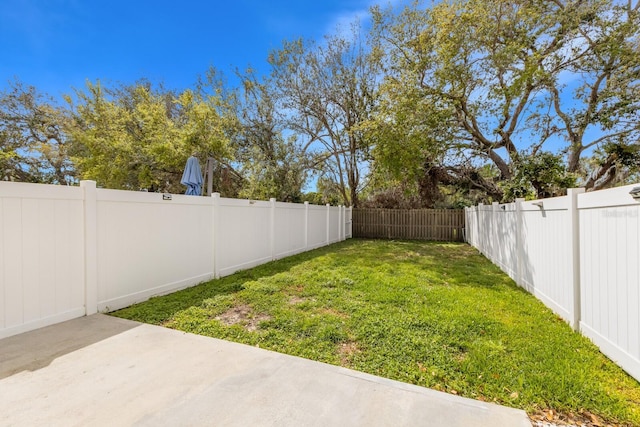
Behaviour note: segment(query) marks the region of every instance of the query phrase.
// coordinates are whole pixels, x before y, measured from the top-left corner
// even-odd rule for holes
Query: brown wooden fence
[[[444,241],[463,241],[463,230],[465,223],[464,210],[456,209],[353,209],[352,222],[354,237],[431,240]]]

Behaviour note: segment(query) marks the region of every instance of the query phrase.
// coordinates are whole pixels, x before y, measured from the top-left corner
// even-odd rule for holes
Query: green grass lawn
[[[113,315],[203,335],[225,339],[332,364],[472,398],[524,409],[531,415],[551,410],[563,417],[596,416],[608,422],[640,425],[640,384],[607,359],[589,340],[578,334],[531,295],[521,289],[473,248],[463,244],[360,240],[355,239],[275,262],[123,309]]]

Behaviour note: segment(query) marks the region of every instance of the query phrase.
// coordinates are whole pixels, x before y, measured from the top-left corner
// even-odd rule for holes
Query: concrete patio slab
[[[20,335],[0,340],[0,425],[7,426],[102,426],[421,426],[488,426],[531,427],[524,411],[463,398],[338,367],[238,344],[102,315],[95,315],[77,319]]]

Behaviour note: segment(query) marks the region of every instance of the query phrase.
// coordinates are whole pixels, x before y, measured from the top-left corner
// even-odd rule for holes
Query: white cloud
[[[366,28],[370,23],[370,9],[374,6],[379,6],[385,9],[389,7],[397,8],[409,4],[410,0],[367,0],[362,2],[360,7],[355,9],[339,11],[329,22],[325,28],[324,35],[338,35],[349,34],[353,25],[358,24]]]

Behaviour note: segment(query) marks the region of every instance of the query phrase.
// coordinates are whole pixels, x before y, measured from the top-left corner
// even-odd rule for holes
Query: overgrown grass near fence
[[[511,280],[470,246],[464,244],[360,240],[355,239],[268,264],[115,312],[117,316],[165,326],[189,332],[230,340],[346,367],[463,396],[524,409],[533,415],[546,410],[565,419],[589,417],[635,425],[640,424],[640,385],[604,356],[585,338],[576,333],[535,298],[515,285]]]

